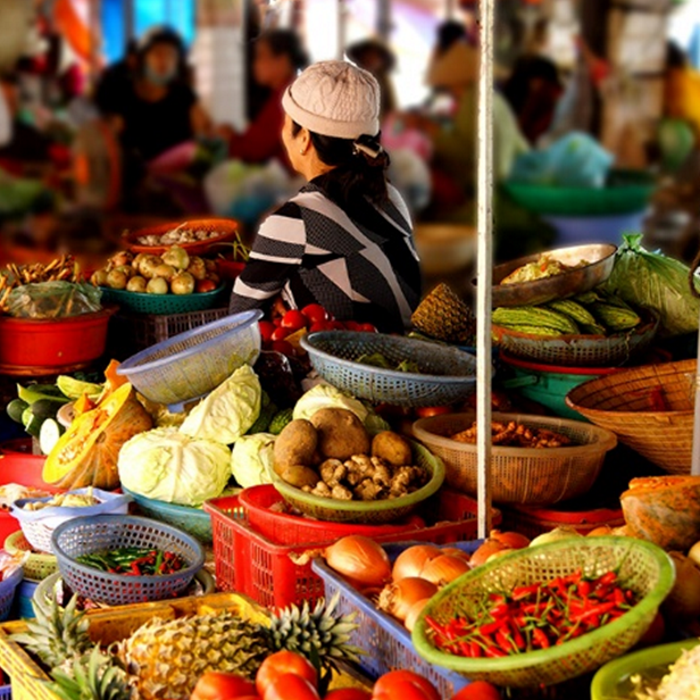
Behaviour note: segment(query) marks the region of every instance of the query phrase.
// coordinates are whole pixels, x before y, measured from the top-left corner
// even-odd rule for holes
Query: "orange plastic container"
[[[117,310],[117,306],[109,306],[98,312],[60,319],[26,319],[7,317],[0,317],[0,365],[4,367],[40,368],[69,366],[83,364],[99,358],[105,351],[108,323],[111,316]]]

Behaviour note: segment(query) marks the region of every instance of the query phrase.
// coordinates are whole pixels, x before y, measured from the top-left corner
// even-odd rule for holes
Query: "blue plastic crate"
[[[4,685],[0,687],[0,700],[11,700],[12,696],[12,690],[11,685]]]
[[[360,666],[363,672],[373,679],[396,669],[410,669],[424,676],[435,685],[442,697],[450,697],[470,682],[458,673],[434,666],[420,657],[413,646],[410,633],[398,622],[378,609],[365,597],[350,585],[338,574],[329,568],[322,559],[315,559],[311,568],[324,582],[326,600],[339,593],[337,612],[342,615],[357,612],[355,622],[360,627],[355,631],[353,642],[367,653],[360,657]],[[385,545],[384,549],[392,563],[407,547],[426,543],[414,541]],[[471,554],[483,543],[482,539],[469,542],[459,542],[441,546],[461,549]]]

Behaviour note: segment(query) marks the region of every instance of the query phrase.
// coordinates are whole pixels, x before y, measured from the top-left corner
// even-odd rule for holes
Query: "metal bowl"
[[[588,244],[564,248],[520,258],[494,267],[493,272],[493,281],[492,302],[494,307],[508,307],[528,305],[538,305],[588,291],[607,280],[612,271],[617,247],[611,244]],[[588,265],[548,278],[529,282],[501,285],[501,281],[518,268],[537,260],[544,254],[565,264],[573,266],[584,260],[588,261]]]

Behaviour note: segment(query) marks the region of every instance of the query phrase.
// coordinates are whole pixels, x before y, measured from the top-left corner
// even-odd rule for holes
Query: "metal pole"
[[[391,16],[391,0],[380,0],[377,2],[376,29],[377,33],[380,38],[385,41],[389,41],[392,27]]]
[[[477,273],[477,389],[478,523],[478,537],[487,537],[491,527],[491,387],[492,361],[491,330],[492,295],[493,231],[493,123],[493,49],[495,0],[482,0],[480,7],[480,54],[478,116],[477,221],[478,240]]]
[[[345,52],[346,36],[345,28],[346,20],[346,8],[344,0],[336,0],[337,4],[337,43],[336,56],[337,60],[343,60]]]

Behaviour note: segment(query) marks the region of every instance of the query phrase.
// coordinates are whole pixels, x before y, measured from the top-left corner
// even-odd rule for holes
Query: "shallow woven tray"
[[[642,353],[650,346],[656,335],[659,323],[658,317],[644,310],[641,314],[643,321],[639,327],[629,332],[615,334],[608,336],[582,335],[567,335],[552,337],[517,332],[494,324],[492,330],[493,337],[503,351],[517,358],[566,367],[609,367],[622,365]]]
[[[528,426],[549,429],[569,437],[577,445],[558,448],[524,448],[493,445],[492,450],[491,467],[493,500],[498,503],[509,504],[548,505],[585,494],[593,485],[602,467],[605,455],[617,442],[613,433],[579,421],[528,415],[493,413],[493,420],[504,422],[514,421]],[[452,488],[473,495],[477,493],[477,446],[450,439],[453,434],[471,427],[476,418],[474,411],[436,416],[419,420],[413,426],[414,436],[445,462],[445,481]]]
[[[24,574],[24,578],[36,581],[41,581],[57,572],[58,568],[58,564],[55,555],[51,554],[34,552],[31,546],[25,537],[23,532],[20,530],[7,537],[4,544],[4,549],[10,554],[20,554],[29,553],[28,557],[23,564]]]
[[[556,684],[592,671],[608,661],[623,654],[636,643],[648,628],[656,614],[659,606],[671,589],[675,578],[673,565],[667,554],[653,544],[630,538],[598,537],[576,540],[576,546],[566,540],[517,551],[473,570],[441,590],[426,606],[417,623],[412,636],[413,642],[419,654],[433,664],[458,671],[472,680],[485,680],[505,687],[524,687]],[[633,589],[642,598],[636,606],[616,620],[590,633],[551,648],[494,659],[474,659],[458,657],[436,649],[427,635],[425,618],[427,614],[439,623],[446,623],[456,615],[470,615],[477,611],[485,593],[511,591],[515,586],[533,584],[573,573],[580,569],[587,576],[599,576],[611,570],[617,571],[621,586]]]
[[[694,399],[697,368],[696,359],[678,362],[644,366],[623,371],[583,383],[570,392],[566,399],[567,405],[595,424],[617,433],[618,439],[670,474],[690,474],[693,433]],[[671,410],[665,411],[655,410],[653,400],[661,396]]]

